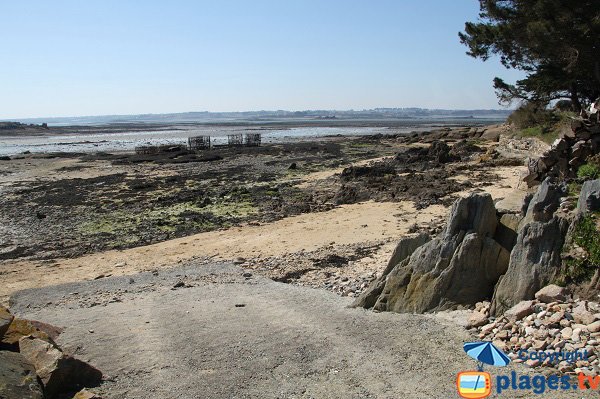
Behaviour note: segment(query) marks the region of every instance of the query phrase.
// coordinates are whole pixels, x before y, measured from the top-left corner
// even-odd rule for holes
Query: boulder
[[[419,247],[431,240],[429,235],[425,233],[420,234],[412,237],[405,237],[400,240],[395,249],[386,267],[381,276],[371,283],[369,287],[355,300],[352,306],[355,307],[360,307],[369,308],[373,307],[377,299],[381,293],[385,285],[385,281],[387,276],[394,267],[407,258]]]
[[[8,351],[0,351],[0,398],[13,399],[44,399],[43,391],[34,369],[25,359],[21,354]]]
[[[4,335],[1,342],[4,344],[11,346],[16,346],[21,338],[27,336],[32,336],[49,342],[53,342],[49,334],[34,326],[31,321],[24,319],[15,318],[10,325],[7,331]]]
[[[102,373],[98,370],[86,363],[70,356],[65,355],[61,350],[51,343],[45,341],[31,336],[20,338],[19,345],[21,353],[28,362],[33,365],[38,376],[43,384],[46,395],[51,396],[65,392],[76,391],[84,387],[88,387],[98,385],[102,378]]]
[[[500,314],[523,300],[533,299],[539,290],[550,283],[558,273],[562,263],[561,254],[569,224],[565,219],[556,217],[547,222],[532,221],[521,228],[517,237],[517,241],[510,255],[510,260],[507,272],[500,279],[496,286],[492,302],[491,314]]]
[[[373,308],[381,311],[412,312],[420,313],[454,308],[460,305],[472,305],[489,297],[498,278],[505,272],[508,265],[509,252],[493,239],[498,223],[492,197],[488,194],[471,194],[470,196],[457,200],[452,207],[445,230],[439,236],[416,249],[413,253],[395,266],[378,281],[379,286],[370,292],[381,292],[376,298],[370,296],[369,301],[359,301],[357,305],[368,307],[374,302]]]
[[[481,136],[482,139],[491,141],[496,142],[498,142],[501,135],[507,132],[507,128],[508,127],[500,125],[502,126],[491,127],[485,130],[483,134]]]
[[[593,323],[596,319],[593,313],[589,311],[585,305],[585,302],[580,302],[579,305],[574,308],[572,314],[573,318],[576,323],[588,325]]]
[[[428,150],[427,156],[431,159],[435,160],[439,163],[445,163],[450,161],[450,148],[444,141],[435,140],[431,144]]]
[[[476,311],[469,316],[466,328],[470,328],[479,327],[484,325],[488,323],[488,317],[484,314],[480,312]]]
[[[85,389],[83,389],[75,395],[72,399],[101,399],[99,396]]]
[[[0,339],[2,339],[4,335],[7,331],[10,325],[14,318],[14,317],[8,310],[8,309],[0,305]]]
[[[587,181],[583,184],[580,194],[577,207],[578,211],[583,214],[600,210],[600,179],[595,180]]]
[[[505,312],[504,315],[509,321],[514,322],[520,320],[534,312],[535,301],[530,300],[528,301],[522,301],[512,307]]]
[[[535,298],[542,302],[546,303],[559,302],[564,302],[566,299],[569,293],[566,288],[552,284],[547,286],[535,293]]]

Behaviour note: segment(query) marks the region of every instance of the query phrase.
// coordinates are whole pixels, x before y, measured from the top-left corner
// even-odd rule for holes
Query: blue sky
[[[491,85],[494,76],[501,76],[510,81],[520,77],[518,72],[506,70],[495,61],[482,62],[468,57],[457,36],[465,21],[477,19],[478,0],[233,0],[191,1],[111,0],[1,1],[0,46],[3,55],[0,64],[0,119],[10,118],[203,111],[233,111],[271,109],[361,109],[378,107],[473,108],[499,108]]]

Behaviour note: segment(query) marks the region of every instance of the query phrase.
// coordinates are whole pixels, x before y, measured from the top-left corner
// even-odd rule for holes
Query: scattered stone
[[[238,257],[233,260],[233,264],[239,265],[240,264],[246,263],[246,259],[242,257]]]

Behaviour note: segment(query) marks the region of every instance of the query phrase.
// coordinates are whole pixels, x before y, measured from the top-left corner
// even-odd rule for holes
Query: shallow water
[[[120,133],[63,135],[47,136],[11,137],[0,137],[0,155],[14,155],[28,151],[32,153],[57,152],[79,152],[83,153],[98,152],[133,151],[136,146],[167,144],[186,144],[188,137],[200,135],[210,135],[214,144],[226,144],[228,134],[245,133],[262,133],[262,142],[286,142],[300,140],[304,138],[312,138],[333,135],[365,135],[383,133],[388,129],[384,127],[304,127],[276,130],[253,130],[236,127],[196,127],[177,130],[171,130],[140,132],[140,131]],[[402,133],[404,129],[394,129],[395,133]],[[406,127],[406,133],[416,129]]]

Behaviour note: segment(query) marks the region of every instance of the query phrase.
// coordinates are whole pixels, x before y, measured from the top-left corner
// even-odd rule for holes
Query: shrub
[[[533,102],[529,102],[521,106],[517,109],[508,117],[507,122],[520,129],[523,129],[535,127],[541,127],[544,133],[550,130],[554,123],[558,122],[559,118],[556,114],[542,105]]]
[[[600,175],[600,167],[597,165],[591,163],[587,163],[578,168],[577,174],[578,178],[585,181],[588,180],[592,180],[597,179]]]
[[[575,226],[573,232],[572,241],[587,252],[587,257],[581,258],[568,259],[565,263],[566,268],[557,282],[557,283],[562,284],[574,282],[579,283],[589,279],[600,266],[600,233],[597,227],[597,215],[587,215],[580,219]]]

